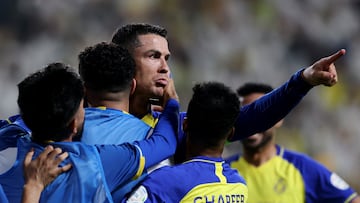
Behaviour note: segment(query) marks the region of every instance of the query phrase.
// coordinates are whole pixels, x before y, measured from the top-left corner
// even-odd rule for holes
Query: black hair
[[[135,47],[139,45],[138,35],[155,34],[161,36],[165,38],[167,37],[167,30],[164,28],[157,25],[153,25],[144,23],[134,23],[130,24],[127,24],[117,29],[113,35],[112,40],[112,42],[126,48],[131,52]]]
[[[245,83],[245,84],[241,86],[236,90],[238,95],[241,97],[243,97],[253,93],[262,93],[266,94],[272,91],[274,89],[269,85],[261,83],[252,83],[248,82],[250,83]]]
[[[52,63],[43,69],[32,74],[18,84],[19,95],[17,100],[21,115],[25,123],[30,129],[32,132],[33,140],[41,142],[45,142],[49,140],[58,141],[62,141],[70,136],[70,132],[68,126],[71,121],[78,110],[81,102],[84,96],[84,90],[82,82],[78,75],[72,68],[61,63]]]
[[[220,140],[224,139],[227,134],[231,130],[240,111],[240,107],[239,100],[235,92],[228,87],[221,83],[215,82],[208,82],[206,83],[202,83],[196,84],[193,88],[193,95],[189,103],[187,113],[189,138],[191,141],[206,147],[214,147],[218,146]]]
[[[98,91],[113,92],[120,92],[125,90],[130,89],[130,84],[135,75],[135,62],[127,50],[115,44],[102,42],[93,46],[87,47],[84,51],[79,54],[79,72],[84,82],[85,87],[94,90]]]

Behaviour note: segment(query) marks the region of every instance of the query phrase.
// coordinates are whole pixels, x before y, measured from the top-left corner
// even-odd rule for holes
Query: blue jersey
[[[40,202],[56,202],[60,200],[66,202],[112,202],[111,196],[105,180],[104,174],[97,149],[93,146],[89,146],[79,143],[70,143],[51,143],[55,146],[60,147],[65,151],[69,151],[69,158],[63,163],[65,164],[71,162],[72,164],[72,169],[68,172],[61,174],[41,192]],[[35,158],[43,151],[43,147],[30,141],[30,139],[23,138],[18,138],[18,151],[17,160],[11,169],[0,175],[0,183],[3,187],[4,191],[10,202],[16,203],[21,202],[21,196],[24,184],[23,171],[23,162],[27,152],[32,148],[35,150]]]
[[[212,158],[201,156],[199,156],[181,164],[174,166],[166,166],[152,172],[130,196],[127,200],[122,200],[129,203],[136,202],[190,202],[194,203],[217,202],[234,202],[242,203],[247,202],[248,192],[244,179],[239,174],[220,158]]]
[[[121,144],[125,142],[133,142],[139,140],[145,139],[149,131],[150,127],[140,120],[132,115],[122,111],[114,109],[103,107],[97,108],[85,108],[85,119],[84,128],[82,136],[81,141],[87,144]]]
[[[63,142],[51,143],[53,146],[61,148],[69,153],[69,158],[62,164],[66,164],[70,162],[73,166],[71,170],[62,174],[55,179],[42,193],[40,202],[55,202],[60,200],[64,202],[113,202],[110,193],[128,182],[128,181],[141,175],[142,171],[170,156],[175,152],[176,144],[175,132],[178,122],[178,114],[179,104],[174,100],[169,100],[162,117],[154,130],[153,135],[148,140],[137,141],[132,144],[127,143],[120,145],[100,145],[92,146],[77,142]],[[0,182],[10,202],[20,202],[23,185],[24,185],[22,163],[26,154],[31,148],[35,148],[35,158],[43,149],[43,147],[31,142],[29,137],[17,138],[18,157],[13,167],[8,171],[0,175]],[[12,136],[6,133],[0,134],[0,143],[2,142],[5,135]]]
[[[85,108],[85,118],[84,129],[82,135],[81,141],[87,144],[120,144],[128,142],[130,143],[141,140],[145,139],[150,131],[151,128],[141,120],[132,115],[120,110],[103,107],[99,107],[95,108]],[[123,185],[112,191],[112,195],[115,202],[123,198],[125,194],[130,192],[135,185],[145,177],[146,173],[146,171],[139,179],[135,179],[125,185]]]
[[[6,196],[1,185],[0,186],[0,202],[3,203],[8,203],[7,197]]]
[[[236,168],[245,179],[247,183],[249,191],[248,203],[258,203],[267,202],[271,203],[282,202],[301,203],[334,202],[349,202],[357,195],[349,185],[338,176],[324,167],[324,166],[304,154],[286,150],[280,146],[276,146],[277,150],[277,155],[258,168],[248,163],[243,157],[235,156],[228,159],[231,163],[231,167]]]

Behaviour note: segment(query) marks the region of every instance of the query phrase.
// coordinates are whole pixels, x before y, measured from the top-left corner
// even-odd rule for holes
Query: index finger
[[[32,147],[30,150],[26,155],[23,163],[25,165],[23,166],[28,166],[30,163],[34,154],[34,150]]]
[[[325,58],[325,59],[329,64],[333,63],[337,60],[344,55],[345,55],[346,51],[345,49],[342,49],[340,50],[334,54]]]

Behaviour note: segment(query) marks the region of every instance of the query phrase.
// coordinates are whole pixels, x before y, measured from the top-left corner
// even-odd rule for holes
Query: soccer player
[[[248,201],[254,203],[267,202],[271,203],[280,202],[305,203],[320,202],[347,202],[356,203],[360,202],[360,198],[354,190],[343,180],[335,173],[330,171],[321,164],[304,154],[288,150],[281,146],[275,143],[275,132],[282,124],[282,120],[271,128],[263,132],[255,134],[241,141],[243,146],[243,152],[241,156],[238,154],[229,157],[227,161],[231,163],[231,167],[236,168],[246,180],[249,191],[249,197]],[[241,105],[247,105],[255,101],[273,90],[270,85],[258,83],[247,83],[237,89],[237,92],[240,97]]]
[[[175,151],[176,145],[175,129],[177,131],[179,106],[176,93],[171,82],[166,88],[165,109],[151,137],[131,144],[127,143],[120,145],[86,145],[80,142],[73,142],[74,138],[81,135],[84,121],[84,111],[83,107],[84,87],[81,79],[71,68],[59,63],[54,63],[26,78],[18,84],[19,93],[18,102],[22,119],[32,132],[31,137],[25,136],[17,139],[18,149],[17,161],[10,170],[0,175],[0,182],[10,202],[20,202],[24,184],[23,171],[23,162],[28,151],[33,147],[36,158],[50,142],[53,147],[58,147],[70,155],[61,166],[71,163],[72,168],[59,176],[45,188],[40,197],[40,202],[112,202],[111,192],[133,178],[137,178],[145,169],[172,155]],[[6,133],[2,133],[0,140],[3,146],[6,142]],[[11,124],[6,129],[11,130],[19,126]]]
[[[186,142],[186,161],[180,165],[162,167],[149,174],[141,184],[125,201],[129,203],[152,202],[237,202],[242,203],[247,202],[248,192],[244,179],[221,158],[225,142],[231,138],[235,131],[233,127],[239,112],[240,107],[239,100],[235,92],[223,84],[214,82],[196,84],[193,89],[193,96],[189,103],[187,113],[187,117],[184,121],[183,129],[187,133]]]
[[[135,91],[130,100],[130,113],[140,118],[151,126],[155,126],[160,112],[151,111],[151,103],[155,100],[162,100],[163,90],[170,78],[170,70],[168,63],[171,54],[169,50],[167,38],[167,30],[159,26],[149,24],[137,23],[125,25],[116,30],[111,41],[128,49],[135,61],[136,67],[135,79],[137,84]],[[345,50],[341,50],[333,55],[319,60],[312,65],[295,73],[288,81],[271,93],[255,102],[254,104],[241,107],[239,115],[235,124],[235,138],[244,138],[253,134],[266,130],[283,118],[296,106],[312,87],[323,84],[329,86],[336,84],[337,80],[337,75],[335,67],[333,63],[340,57],[345,54]],[[177,152],[175,158],[178,162],[182,162],[184,151],[185,143],[181,141],[184,134],[180,127],[178,134],[181,146],[177,148]],[[187,115],[184,111],[180,115],[180,122]]]
[[[85,122],[83,131],[81,141],[87,144],[121,144],[125,142],[131,142],[145,139],[152,131],[150,127],[141,120],[134,116],[128,113],[129,109],[129,100],[136,87],[135,72],[135,63],[128,51],[118,45],[111,43],[106,43],[102,42],[93,46],[88,47],[79,54],[79,72],[84,84],[86,91],[86,98],[89,107],[85,108]],[[115,202],[121,201],[126,193],[130,192],[135,185],[146,176],[146,170],[142,176],[134,180],[112,192],[112,195]]]
[[[108,44],[103,42],[86,48],[79,55],[79,72],[84,83],[86,95],[85,95],[89,108],[85,108],[85,119],[84,130],[82,136],[81,141],[87,144],[120,144],[126,142],[131,142],[145,139],[151,128],[136,117],[128,113],[129,109],[129,102],[130,96],[134,91],[136,86],[136,82],[134,78],[135,74],[135,63],[131,56],[126,49],[112,43]]]

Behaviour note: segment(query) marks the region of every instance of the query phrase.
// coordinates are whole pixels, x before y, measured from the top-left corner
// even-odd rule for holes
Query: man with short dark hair
[[[241,140],[244,152],[235,154],[227,159],[231,166],[239,171],[246,180],[249,191],[249,202],[267,202],[271,203],[280,202],[304,203],[319,202],[348,202],[355,203],[360,202],[360,198],[354,190],[343,180],[335,173],[329,170],[321,164],[304,154],[288,150],[281,146],[275,143],[275,134],[277,129],[282,126],[282,120],[264,132],[255,134],[245,139]],[[247,105],[253,102],[272,91],[272,87],[266,84],[256,83],[246,83],[237,89],[237,92],[240,97],[241,105]]]
[[[128,198],[126,202],[130,203],[151,202],[236,202],[243,203],[247,202],[248,194],[248,190],[243,178],[222,159],[222,154],[225,142],[233,137],[235,131],[233,127],[239,112],[240,106],[238,97],[230,88],[221,83],[215,82],[197,83],[193,88],[193,95],[189,103],[187,113],[187,117],[184,121],[183,128],[187,135],[186,140],[186,159],[184,163],[173,166],[165,166],[152,172]]]
[[[144,170],[175,153],[176,143],[175,133],[178,123],[178,114],[179,106],[176,93],[171,82],[166,88],[165,110],[156,127],[152,136],[148,139],[135,142],[131,144],[127,143],[120,145],[86,145],[80,142],[72,142],[75,138],[81,135],[84,122],[84,112],[83,105],[84,89],[82,81],[78,75],[73,69],[61,63],[54,63],[26,78],[18,84],[19,93],[18,102],[22,118],[31,131],[31,137],[25,136],[17,139],[18,149],[17,161],[10,170],[0,175],[0,182],[10,202],[20,202],[24,183],[22,163],[26,154],[32,147],[35,151],[35,158],[50,142],[53,147],[58,147],[69,154],[69,158],[65,160],[63,164],[71,163],[72,169],[60,175],[44,189],[39,202],[56,202],[60,200],[66,202],[112,202],[111,192],[131,180],[140,176]],[[10,130],[19,126],[14,125],[5,129]],[[6,142],[6,137],[1,137],[2,142]],[[2,136],[7,135],[5,132]]]
[[[113,35],[112,42],[124,47],[128,49],[135,61],[136,67],[135,79],[137,84],[135,91],[130,100],[130,113],[141,119],[150,126],[154,127],[160,114],[150,108],[154,101],[161,101],[164,89],[171,75],[168,63],[171,54],[169,48],[166,29],[157,25],[142,23],[127,24],[117,29]],[[340,57],[345,54],[345,50],[341,50],[336,53],[328,57],[323,58],[317,61],[312,65],[298,71],[284,84],[266,96],[256,101],[254,104],[241,107],[239,115],[235,124],[235,138],[245,138],[251,135],[265,130],[272,126],[288,114],[314,86],[320,85],[333,86],[337,81],[337,75],[335,67],[333,63]],[[181,163],[184,159],[184,151],[185,143],[181,142],[175,157],[176,162]],[[180,142],[181,141],[184,133],[180,127],[178,133]],[[180,112],[180,123],[186,116],[186,112]]]
[[[126,142],[131,142],[145,139],[150,129],[146,124],[136,117],[128,113],[129,111],[129,102],[130,96],[134,91],[136,87],[136,82],[134,78],[135,74],[135,63],[131,56],[126,49],[115,44],[102,42],[85,48],[79,55],[79,72],[84,84],[86,91],[87,108],[85,108],[85,122],[84,130],[81,141],[87,144],[120,144]]]
[[[150,127],[142,121],[129,113],[129,100],[136,88],[135,71],[135,63],[127,49],[113,43],[108,43],[102,42],[86,48],[79,54],[79,71],[80,75],[83,80],[86,91],[87,108],[85,108],[85,122],[81,141],[87,144],[121,144],[129,141],[129,143],[145,139],[152,131]],[[130,192],[135,185],[145,177],[147,171],[144,171],[144,175],[134,180],[112,192],[114,201],[119,201],[126,193]]]

